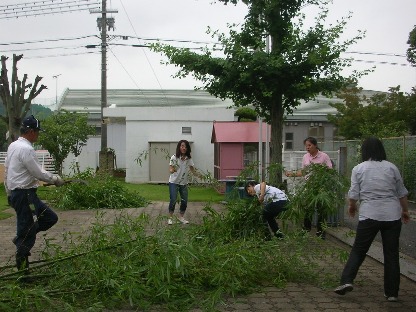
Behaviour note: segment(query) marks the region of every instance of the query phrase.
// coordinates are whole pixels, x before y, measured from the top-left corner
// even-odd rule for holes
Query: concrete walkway
[[[402,272],[399,301],[395,303],[387,302],[383,295],[383,278],[382,251],[379,243],[375,242],[361,268],[357,277],[354,291],[344,296],[335,295],[332,290],[324,290],[306,283],[290,283],[283,289],[269,287],[260,292],[234,298],[225,299],[224,303],[218,306],[219,311],[230,312],[245,312],[298,311],[319,312],[330,311],[416,311],[416,260],[403,254],[401,254],[401,266]],[[58,212],[59,220],[57,224],[47,232],[39,235],[35,246],[32,251],[31,261],[41,259],[41,251],[47,240],[57,241],[65,233],[81,233],[87,230],[96,219],[97,213],[110,223],[121,214],[138,215],[144,212],[154,218],[167,215],[167,203],[161,202],[155,202],[144,208],[115,210],[85,211],[66,211]],[[15,247],[11,241],[15,234],[15,219],[13,209],[6,210],[14,216],[0,221],[0,244],[2,252],[0,256],[0,266],[14,265],[14,257]],[[348,252],[353,239],[350,228],[336,227],[328,230],[328,236],[325,244],[332,246],[343,246]],[[190,202],[186,216],[192,223],[198,223],[204,214],[203,209],[205,203],[194,203]],[[338,265],[328,265],[328,270],[335,270],[341,274],[342,264]],[[164,311],[156,307],[151,312]],[[197,309],[192,312],[201,312],[202,310]],[[220,205],[213,208],[221,209]]]

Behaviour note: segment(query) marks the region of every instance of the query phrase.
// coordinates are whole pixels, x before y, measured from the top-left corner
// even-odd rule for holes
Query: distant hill
[[[49,116],[49,115],[53,114],[53,111],[46,107],[38,104],[32,104],[31,107],[30,111],[27,114],[28,116],[33,114],[37,119],[42,120]],[[1,98],[0,101],[0,114],[1,116],[5,116],[5,108],[3,104]]]
[[[48,108],[38,104],[33,104],[32,103],[31,108],[27,114],[27,116],[32,115],[32,114],[38,119],[42,121],[43,120],[50,115],[54,113]],[[5,151],[7,150],[7,146],[6,133],[8,129],[8,127],[6,123],[3,119],[0,119],[0,151]],[[0,116],[5,116],[5,108],[0,98]]]

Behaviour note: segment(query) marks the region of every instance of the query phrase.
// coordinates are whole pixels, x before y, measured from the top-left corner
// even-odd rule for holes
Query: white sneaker
[[[352,291],[353,289],[353,285],[348,283],[346,284],[344,284],[337,287],[334,291],[336,293],[340,295],[344,295],[348,292]]]
[[[188,222],[185,218],[184,220],[184,217],[180,217],[179,220],[181,223],[185,224],[189,224],[189,220]]]
[[[169,224],[167,225],[172,225],[173,223],[173,222],[172,218],[169,218],[167,223]]]
[[[389,297],[385,295],[384,295],[387,301],[392,302],[396,302],[398,301],[398,297],[391,296]]]

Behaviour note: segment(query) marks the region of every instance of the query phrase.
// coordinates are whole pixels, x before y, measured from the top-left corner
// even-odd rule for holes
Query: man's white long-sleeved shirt
[[[16,189],[23,189],[36,188],[39,184],[39,180],[46,182],[53,182],[53,174],[43,169],[39,162],[34,149],[30,141],[20,136],[16,141],[12,142],[8,147],[7,156],[5,163],[6,186],[9,191]]]

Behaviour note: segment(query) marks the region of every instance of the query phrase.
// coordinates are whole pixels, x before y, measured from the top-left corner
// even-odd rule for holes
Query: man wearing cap
[[[17,222],[17,233],[13,241],[16,246],[16,265],[19,270],[23,270],[29,268],[29,262],[30,250],[34,246],[37,232],[41,231],[45,231],[52,227],[58,220],[57,214],[38,198],[36,191],[39,184],[39,180],[49,183],[53,183],[57,186],[62,186],[65,182],[58,176],[46,171],[41,167],[32,144],[37,141],[39,134],[41,130],[39,121],[33,115],[24,119],[21,125],[20,132],[20,137],[9,145],[5,165],[5,186],[12,205],[16,212]]]

